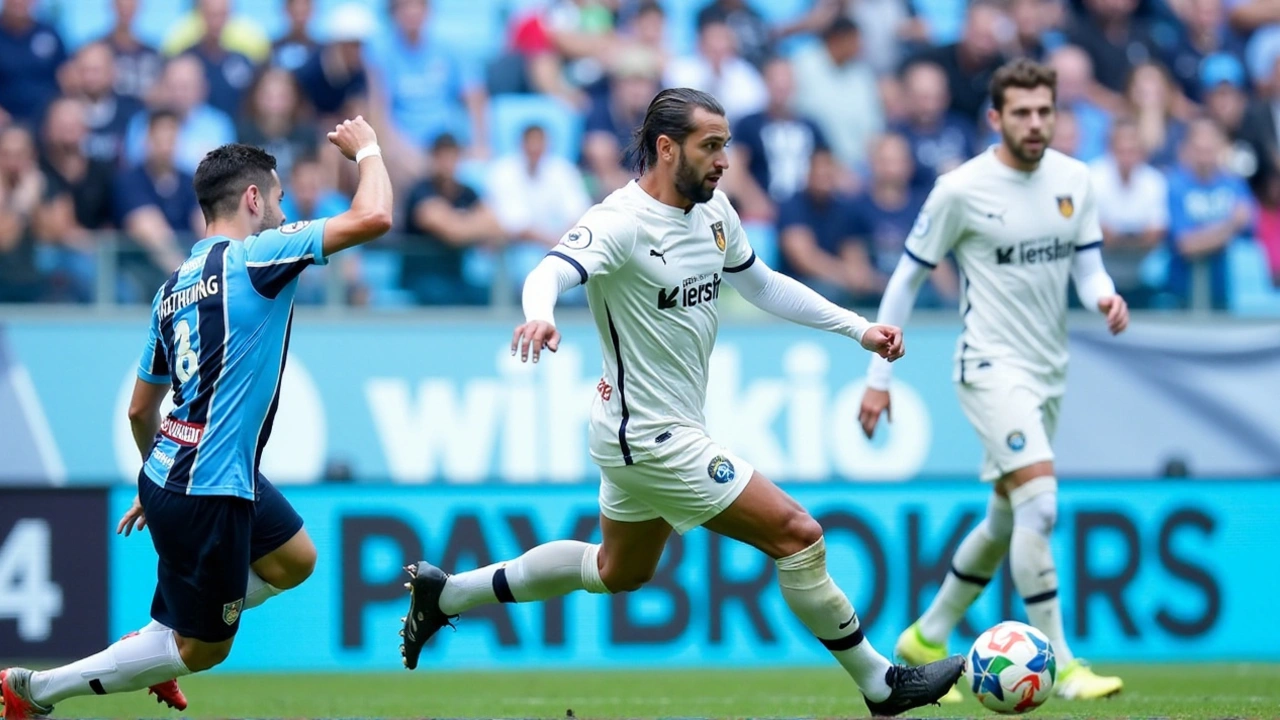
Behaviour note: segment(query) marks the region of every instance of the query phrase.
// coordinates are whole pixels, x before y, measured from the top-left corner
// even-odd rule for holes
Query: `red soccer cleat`
[[[156,695],[158,703],[162,702],[171,708],[180,711],[187,710],[188,703],[175,678],[151,686],[148,690],[149,694]],[[121,640],[138,635],[137,630],[123,636]]]
[[[4,720],[29,720],[45,717],[52,712],[52,707],[42,707],[30,698],[30,678],[33,671],[23,668],[8,668],[0,672],[0,717]]]

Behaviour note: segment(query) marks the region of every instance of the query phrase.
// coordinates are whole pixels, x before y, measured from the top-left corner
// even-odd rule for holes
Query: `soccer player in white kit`
[[[906,252],[887,286],[877,320],[901,327],[908,319],[918,288],[937,264],[953,253],[963,275],[962,332],[956,352],[954,375],[962,407],[986,450],[980,478],[995,485],[985,518],[961,543],[938,595],[922,617],[900,636],[895,650],[907,663],[920,664],[945,656],[948,636],[1008,555],[1016,588],[1023,598],[1031,624],[1051,638],[1059,669],[1055,692],[1065,698],[1101,698],[1121,691],[1120,678],[1099,676],[1072,654],[1064,636],[1056,570],[1049,543],[1057,513],[1057,489],[1051,444],[1064,391],[1067,363],[1067,282],[1072,278],[1084,306],[1103,313],[1113,335],[1127,328],[1128,309],[1101,263],[1102,237],[1086,165],[1049,148],[1055,126],[1056,72],[1026,59],[1003,66],[993,77],[988,121],[1001,136],[1001,143],[938,179],[906,243]],[[869,438],[889,405],[890,367],[873,358],[859,420]],[[960,700],[955,690],[945,700]]]
[[[516,328],[511,351],[537,363],[542,350],[556,351],[560,338],[552,315],[557,295],[584,282],[603,353],[603,373],[594,402],[590,427],[590,452],[600,468],[601,544],[562,540],[539,546],[513,560],[450,576],[424,561],[409,568],[411,601],[402,636],[405,666],[416,668],[423,643],[456,615],[486,603],[544,601],[579,589],[598,594],[637,590],[652,577],[672,530],[683,533],[699,526],[755,546],[775,560],[783,597],[792,611],[856,681],[874,715],[892,715],[936,701],[955,685],[965,666],[963,657],[948,657],[922,667],[894,666],[870,646],[849,600],[828,575],[822,528],[805,510],[742,457],[707,437],[703,413],[709,359],[717,334],[720,285],[727,281],[751,303],[788,320],[850,337],[889,362],[903,355],[901,332],[834,305],[800,283],[771,270],[752,252],[736,212],[716,186],[728,163],[729,126],[719,103],[707,93],[681,88],[661,91],[652,101],[635,143],[642,175],[592,208],[528,277],[522,293],[526,322]]]

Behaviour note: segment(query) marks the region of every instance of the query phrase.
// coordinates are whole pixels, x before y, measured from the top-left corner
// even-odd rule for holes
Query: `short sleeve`
[[[259,294],[272,300],[309,265],[323,265],[328,262],[323,252],[323,236],[326,219],[309,221],[298,221],[250,237],[245,241],[246,267],[251,283]]]
[[[626,224],[617,213],[596,208],[587,212],[578,224],[563,235],[560,241],[547,255],[568,262],[579,274],[582,282],[586,283],[591,276],[608,274],[623,266],[630,258],[635,244],[636,230],[633,224]]]
[[[153,305],[150,326],[147,341],[140,359],[137,375],[140,379],[151,384],[164,385],[170,384],[170,369],[166,350],[160,337],[158,306]]]
[[[936,267],[958,241],[962,232],[965,212],[962,196],[948,182],[938,181],[930,193],[913,226],[905,244],[905,253],[914,260],[930,268]]]
[[[744,271],[755,262],[756,256],[737,213],[730,207],[728,214],[726,233],[724,269],[725,273],[735,273]],[[720,231],[715,224],[712,232],[718,235]],[[721,238],[717,237],[717,243]]]
[[[1082,211],[1078,235],[1075,241],[1076,250],[1102,246],[1103,236],[1100,224],[1097,199],[1091,179],[1086,173],[1084,181],[1085,185],[1085,190],[1082,202]]]

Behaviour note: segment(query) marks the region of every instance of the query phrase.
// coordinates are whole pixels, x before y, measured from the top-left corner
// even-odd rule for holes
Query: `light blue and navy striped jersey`
[[[259,459],[269,437],[278,402],[291,325],[294,295],[300,273],[309,265],[326,263],[322,243],[325,220],[294,223],[238,241],[216,235],[196,243],[189,258],[173,274],[154,298],[149,336],[137,374],[143,381],[172,386],[175,407],[163,420],[143,467],[148,477],[166,489],[193,495],[225,495],[254,500]]]

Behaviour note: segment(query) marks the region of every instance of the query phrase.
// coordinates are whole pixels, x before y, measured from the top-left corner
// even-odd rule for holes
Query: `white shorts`
[[[1051,444],[1056,428],[1062,397],[1059,392],[1052,391],[1028,373],[1006,368],[995,369],[990,367],[966,373],[965,381],[956,385],[961,406],[979,436],[985,450],[980,479],[989,483],[1013,471],[1041,462],[1052,461],[1054,457]]]
[[[641,522],[662,517],[680,534],[703,524],[730,506],[747,485],[755,470],[751,464],[712,440],[702,431],[690,427],[673,430],[671,439],[652,446],[649,457],[630,465],[602,468],[599,501],[601,513],[611,520],[622,522]]]

